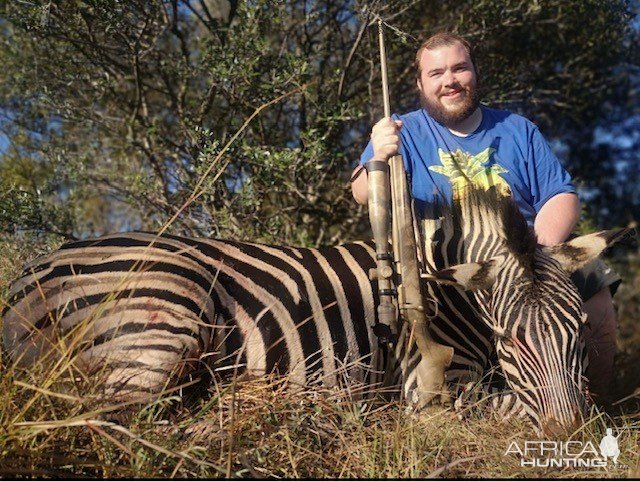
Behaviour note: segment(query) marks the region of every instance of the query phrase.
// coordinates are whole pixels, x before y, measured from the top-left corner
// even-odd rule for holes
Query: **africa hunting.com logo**
[[[607,428],[606,434],[597,445],[590,441],[558,441],[540,440],[519,442],[513,441],[506,450],[505,455],[515,455],[519,457],[521,467],[535,467],[539,468],[558,467],[603,468],[626,469],[627,465],[617,464],[620,453],[618,442],[618,436],[614,436],[611,428]]]

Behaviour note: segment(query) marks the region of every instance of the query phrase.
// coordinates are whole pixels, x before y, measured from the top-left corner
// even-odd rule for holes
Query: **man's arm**
[[[547,246],[552,246],[565,241],[577,223],[580,217],[580,203],[576,193],[561,193],[550,198],[542,207],[535,218],[534,225],[534,229],[538,239],[539,244]]]
[[[371,142],[373,149],[373,157],[367,161],[375,159],[385,160],[399,152],[400,144],[400,138],[399,131],[402,126],[402,120],[393,120],[386,116],[372,127]],[[359,165],[353,172],[351,177],[352,181],[351,186],[353,195],[356,201],[360,204],[366,205],[368,201],[368,186],[366,170],[363,169],[362,172],[358,173],[363,166]]]
[[[352,181],[351,186],[353,196],[357,203],[362,205],[366,205],[368,201],[368,187],[367,174],[366,170],[363,165],[358,165],[354,170],[351,177]]]

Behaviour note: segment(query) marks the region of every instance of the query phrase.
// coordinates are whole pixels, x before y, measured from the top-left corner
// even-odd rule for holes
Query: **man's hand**
[[[374,153],[373,158],[385,160],[399,152],[400,144],[400,136],[399,131],[402,126],[402,120],[393,120],[389,117],[385,117],[375,124],[372,130],[371,139]]]
[[[402,126],[402,120],[393,120],[389,117],[385,117],[375,124],[372,130],[371,136],[371,140],[374,153],[372,159],[385,160],[394,155],[398,154],[400,146],[400,137],[399,130]],[[366,205],[368,200],[368,185],[366,171],[361,171],[362,166],[357,166],[352,175],[352,184],[351,182],[352,193],[355,199],[359,204]]]

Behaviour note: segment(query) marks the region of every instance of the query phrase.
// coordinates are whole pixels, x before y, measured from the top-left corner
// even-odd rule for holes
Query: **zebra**
[[[19,367],[27,367],[46,357],[72,356],[76,368],[89,373],[105,368],[104,395],[144,399],[161,391],[204,361],[218,370],[260,374],[275,372],[288,375],[293,385],[339,385],[343,378],[374,390],[385,384],[398,384],[409,404],[421,409],[434,394],[422,392],[424,366],[418,347],[410,343],[412,326],[401,323],[396,347],[389,352],[379,349],[372,327],[376,325],[377,286],[368,273],[376,265],[372,242],[357,242],[315,249],[136,232],[116,234],[65,244],[61,248],[26,265],[21,276],[12,283],[2,315],[3,347]],[[466,196],[440,219],[424,220],[421,256],[424,269],[424,289],[430,308],[430,330],[437,341],[453,348],[453,359],[446,375],[449,391],[459,399],[469,383],[478,381],[492,364],[493,354],[516,398],[539,430],[557,426],[568,427],[575,422],[585,402],[580,328],[584,317],[579,296],[566,273],[598,255],[610,243],[624,235],[625,229],[580,237],[551,249],[540,249],[513,201],[482,193]],[[531,363],[523,362],[517,349],[529,349]],[[381,352],[392,362],[383,364]],[[547,325],[543,333],[535,326]]]
[[[456,409],[464,412],[466,396],[476,403],[477,398],[467,392],[474,386],[479,386],[486,377],[497,369],[500,374],[492,379],[493,383],[509,388],[492,399],[491,406],[501,416],[524,415],[530,419],[539,434],[559,435],[577,426],[582,419],[590,402],[585,374],[588,363],[582,332],[587,320],[577,288],[569,278],[572,273],[597,258],[605,248],[626,236],[636,226],[584,235],[553,247],[538,246],[535,235],[510,196],[504,196],[494,186],[486,190],[470,187],[464,188],[461,201],[432,206],[423,216],[421,231],[424,239],[423,266],[425,280],[438,281],[426,283],[429,296],[436,304],[430,326],[435,341],[454,347],[455,355],[447,373],[447,381],[456,385]],[[484,259],[493,259],[496,263],[480,275],[465,272],[465,267]],[[485,383],[483,393],[492,387]]]
[[[330,387],[339,385],[342,377],[349,377],[354,384],[379,385],[383,379],[379,358],[374,358],[378,343],[373,331],[377,298],[376,283],[369,280],[368,271],[375,267],[375,253],[372,243],[356,242],[334,247],[310,249],[221,240],[210,240],[139,232],[107,235],[96,239],[68,243],[53,253],[26,265],[21,277],[12,284],[3,314],[3,343],[18,367],[29,367],[46,355],[57,358],[67,350],[77,367],[88,372],[106,368],[105,396],[144,400],[204,359],[219,372],[229,370],[259,375],[274,372],[287,373],[292,385],[305,386],[318,382]]]

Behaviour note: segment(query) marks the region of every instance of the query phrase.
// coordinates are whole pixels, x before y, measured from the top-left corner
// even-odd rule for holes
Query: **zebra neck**
[[[484,212],[479,212],[473,217],[464,219],[462,223],[459,219],[448,217],[442,217],[435,219],[423,219],[422,224],[423,241],[425,248],[425,260],[435,268],[439,269],[461,263],[484,261],[497,256],[504,256],[508,254],[507,239],[505,231],[500,223],[496,222],[495,215],[491,217]]]

